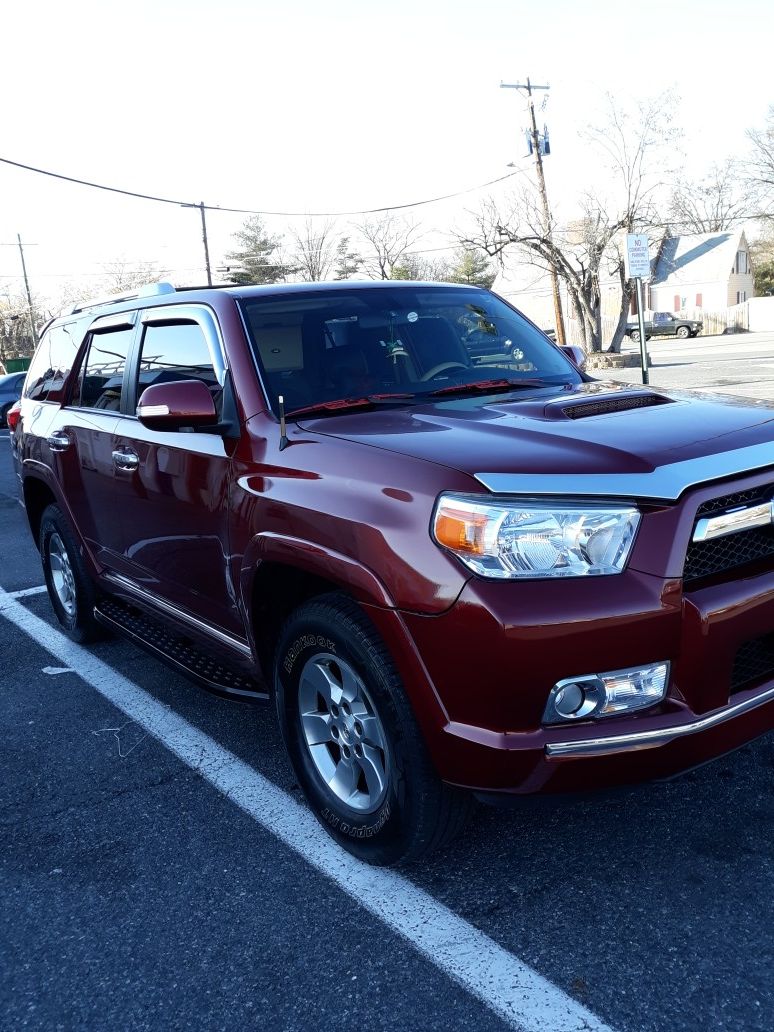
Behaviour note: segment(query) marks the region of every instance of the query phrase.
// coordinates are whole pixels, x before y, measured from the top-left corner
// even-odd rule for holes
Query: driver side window
[[[197,323],[190,320],[169,324],[152,324],[145,326],[142,339],[136,395],[138,400],[143,391],[153,384],[189,380],[200,380],[209,388],[219,414],[222,391],[203,330]]]

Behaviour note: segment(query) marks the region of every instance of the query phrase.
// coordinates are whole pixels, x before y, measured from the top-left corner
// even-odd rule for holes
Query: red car
[[[449,839],[465,820],[472,793],[489,799],[528,793],[559,793],[668,777],[735,748],[771,729],[774,721],[774,423],[766,406],[594,382],[537,328],[494,294],[474,287],[388,282],[177,290],[161,283],[124,298],[79,306],[47,327],[27,378],[14,443],[23,497],[56,615],[70,637],[85,642],[105,627],[122,632],[210,687],[236,698],[273,697],[290,758],[313,811],[338,842],[371,863],[413,860]]]

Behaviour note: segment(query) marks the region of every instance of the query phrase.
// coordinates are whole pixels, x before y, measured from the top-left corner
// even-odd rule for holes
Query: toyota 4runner
[[[290,759],[312,809],[326,829],[354,854],[376,864],[414,859],[450,838],[466,819],[472,793],[487,798],[596,788],[670,776],[731,750],[771,729],[774,721],[774,422],[766,404],[595,382],[522,315],[489,291],[463,286],[386,282],[179,290],[157,283],[131,296],[80,305],[47,326],[28,374],[13,443],[23,498],[55,614],[70,637],[85,643],[106,627],[125,634],[200,681],[234,698],[273,698]]]

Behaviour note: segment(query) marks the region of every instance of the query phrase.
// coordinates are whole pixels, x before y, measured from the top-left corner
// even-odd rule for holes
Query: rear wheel
[[[686,339],[691,335],[689,327],[683,326],[679,326],[676,331],[676,336],[681,339]]]
[[[60,508],[50,504],[44,511],[41,521],[39,544],[45,580],[51,602],[62,629],[75,641],[81,643],[93,640],[101,636],[102,632],[93,615],[96,598],[96,592],[79,552],[75,538],[69,523]]]
[[[399,677],[380,637],[357,605],[348,597],[334,593],[304,604],[290,617],[281,634],[275,666],[275,698],[283,737],[297,777],[315,816],[338,842],[357,857],[375,865],[413,861],[450,841],[463,825],[473,805],[470,795],[442,783],[434,770]]]

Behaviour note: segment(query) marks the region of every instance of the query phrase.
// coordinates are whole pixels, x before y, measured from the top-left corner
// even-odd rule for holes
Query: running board
[[[266,701],[270,697],[264,685],[225,659],[220,651],[207,651],[184,634],[176,631],[125,601],[114,597],[100,599],[94,610],[94,617],[103,626],[127,638],[178,671],[214,693],[241,701]]]

